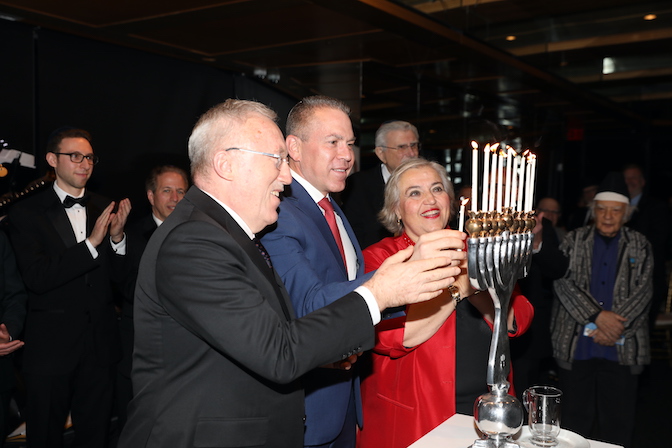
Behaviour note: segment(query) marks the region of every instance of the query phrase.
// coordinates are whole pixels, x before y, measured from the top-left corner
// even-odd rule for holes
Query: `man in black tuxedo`
[[[122,358],[117,367],[117,387],[116,391],[117,399],[118,425],[120,431],[126,423],[126,408],[132,397],[131,374],[131,365],[133,345],[133,301],[134,293],[140,261],[148,241],[154,232],[172,212],[177,204],[184,196],[189,186],[188,175],[183,169],[172,165],[160,165],[153,168],[146,180],[145,187],[148,200],[151,206],[151,213],[128,226],[127,263],[128,272],[123,278],[122,294],[123,298],[120,327]]]
[[[348,358],[374,346],[374,324],[379,321],[381,309],[431,298],[452,283],[460,269],[452,265],[465,257],[462,252],[435,250],[436,257],[421,261],[406,261],[413,249],[390,258],[369,281],[341,299],[297,320],[287,293],[256,233],[277,220],[281,192],[291,181],[284,136],[275,123],[276,113],[258,102],[229,99],[206,113],[197,123],[188,142],[194,186],[150,239],[141,263],[134,304],[135,336],[132,377],[135,394],[129,406],[128,420],[118,444],[124,447],[252,446],[259,447],[302,447],[304,426],[304,394],[299,377],[317,366]],[[456,237],[445,244],[463,244]]]
[[[8,239],[4,232],[0,231],[0,447],[4,445],[5,438],[13,428],[8,427],[8,412],[10,403],[15,386],[15,373],[12,353],[23,346],[24,342],[18,338],[22,332],[26,311],[26,305],[27,295],[16,264],[15,257]]]
[[[9,213],[10,235],[19,268],[28,292],[28,306],[24,341],[23,371],[26,388],[26,405],[25,412],[28,447],[60,447],[63,443],[63,429],[69,410],[75,430],[74,447],[105,447],[110,420],[114,379],[114,367],[120,356],[117,324],[111,288],[114,266],[121,265],[126,243],[123,229],[131,207],[127,198],[119,202],[118,211],[114,211],[115,203],[86,190],[86,185],[98,160],[93,152],[89,133],[79,129],[67,129],[52,136],[47,147],[46,161],[55,171],[56,179],[53,186],[13,206]]]
[[[419,136],[416,126],[404,121],[391,121],[380,126],[375,135],[375,153],[381,161],[381,165],[354,174],[348,178],[346,187],[341,196],[343,203],[343,209],[356,235],[361,248],[365,248],[391,235],[378,220],[378,214],[384,205],[384,191],[386,183],[395,169],[406,159],[418,157],[420,147]]]

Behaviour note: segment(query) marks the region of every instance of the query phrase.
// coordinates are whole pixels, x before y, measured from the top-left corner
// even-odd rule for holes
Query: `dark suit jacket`
[[[0,323],[4,323],[13,339],[20,339],[26,313],[26,307],[27,295],[15,261],[15,257],[8,238],[4,232],[0,231],[0,261],[1,265],[0,276]],[[11,389],[15,383],[15,378],[12,355],[0,356],[0,391],[6,391]],[[5,415],[4,411],[0,411],[0,415]]]
[[[542,246],[540,252],[533,254],[528,276],[518,280],[522,292],[534,306],[534,318],[530,327],[526,333],[517,338],[511,339],[510,343],[513,365],[515,366],[516,359],[522,358],[539,360],[552,357],[552,351],[550,330],[551,314],[553,298],[553,281],[564,276],[569,265],[569,260],[559,248],[560,243],[557,233],[550,220],[543,218],[542,223]],[[522,389],[516,391],[522,394]]]
[[[74,370],[80,356],[87,347],[92,348],[100,366],[109,366],[118,361],[120,355],[118,331],[111,286],[112,266],[118,262],[111,248],[108,237],[97,249],[99,256],[94,260],[84,241],[78,243],[64,208],[54,190],[50,187],[42,192],[12,206],[9,215],[10,235],[20,271],[28,293],[28,307],[24,339],[23,372],[63,374]],[[87,206],[87,234],[89,234],[97,218],[110,201],[89,191],[90,200]]]
[[[304,394],[298,378],[310,369],[373,347],[374,331],[366,304],[356,292],[302,319],[295,319],[285,289],[276,273],[268,267],[254,244],[224,209],[196,187],[192,187],[174,211],[153,235],[142,258],[135,299],[135,346],[133,362],[133,386],[136,394],[129,407],[129,417],[118,444],[125,447],[210,446],[300,447],[303,443]]]
[[[284,196],[280,205],[277,226],[263,236],[262,241],[269,253],[276,269],[288,290],[296,315],[302,317],[333,302],[353,290],[372,275],[364,275],[364,260],[353,231],[338,205],[333,203],[335,213],[340,216],[357,254],[357,278],[350,282],[338,247],[322,212],[306,190],[298,182],[294,182],[286,188]],[[319,367],[305,375],[304,384],[306,391],[306,430],[304,438],[304,445],[320,445],[334,440],[342,430],[353,386],[353,371],[345,371]],[[359,423],[361,423],[361,399],[359,393],[359,375],[354,375],[355,399]]]
[[[666,268],[666,252],[669,235],[669,214],[667,206],[664,202],[650,196],[645,192],[642,196],[634,212],[625,225],[641,233],[648,239],[652,246],[654,262],[653,273],[653,290],[652,303],[650,311],[650,328],[652,331],[655,320],[660,311],[662,303],[666,301],[668,286]]]
[[[133,332],[133,300],[140,262],[146,246],[151,236],[157,228],[156,224],[151,213],[129,226],[127,231],[126,270],[121,282],[122,310],[120,324],[120,330],[122,354],[122,358],[118,366],[118,371],[129,379],[131,375],[132,354],[134,333]]]
[[[385,184],[382,176],[381,165],[373,168],[355,173],[348,178],[346,188],[341,196],[343,203],[343,209],[356,235],[361,247],[365,248],[385,238],[394,236],[379,223],[377,215],[384,206],[384,194]]]

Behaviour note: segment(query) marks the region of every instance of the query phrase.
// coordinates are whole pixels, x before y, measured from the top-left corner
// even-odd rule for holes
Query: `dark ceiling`
[[[76,0],[0,0],[0,16],[34,25],[201,63],[262,79],[296,98],[317,92],[335,96],[349,102],[364,131],[373,129],[390,118],[411,120],[435,136],[435,145],[450,145],[458,131],[445,131],[462,126],[466,119],[484,119],[500,128],[535,133],[551,118],[571,128],[606,131],[628,127],[655,129],[672,125],[672,5],[669,1],[649,2],[626,0],[407,0],[399,2],[380,0],[127,0],[106,1]],[[656,14],[655,20],[644,20],[645,14]]]

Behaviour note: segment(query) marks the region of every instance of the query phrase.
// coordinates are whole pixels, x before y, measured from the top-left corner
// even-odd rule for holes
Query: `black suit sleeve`
[[[288,383],[313,368],[373,347],[374,331],[366,303],[358,294],[352,293],[330,305],[299,319],[288,321],[269,305],[268,301],[279,299],[261,271],[249,263],[249,259],[238,244],[229,234],[201,221],[191,221],[174,228],[161,245],[156,262],[156,289],[166,312],[181,326],[216,350],[269,380],[279,383]],[[190,357],[189,352],[179,356]]]

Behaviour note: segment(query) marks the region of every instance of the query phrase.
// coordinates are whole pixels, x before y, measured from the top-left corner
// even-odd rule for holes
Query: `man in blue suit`
[[[342,191],[354,162],[353,146],[355,138],[347,106],[339,100],[322,96],[305,97],[291,110],[288,117],[286,143],[293,182],[286,189],[279,210],[278,224],[263,236],[262,241],[270,256],[288,291],[297,316],[301,317],[330,304],[366,281],[371,275],[364,275],[364,260],[354,232],[340,208],[331,198],[331,194]],[[362,424],[359,378],[352,366],[358,355],[354,355],[344,361],[316,369],[303,376],[303,384],[306,390],[306,425],[304,445],[311,447],[355,447],[356,424]],[[423,247],[431,247],[421,241],[415,247],[413,258],[422,257]]]
[[[355,139],[347,105],[336,99],[320,96],[304,98],[291,110],[288,117],[286,142],[290,159],[293,181],[286,189],[280,208],[277,226],[261,239],[290,295],[297,317],[306,315],[331,303],[354,289],[365,281],[363,257],[354,233],[345,216],[329,194],[342,191],[354,161],[353,147]],[[361,424],[361,402],[359,394],[359,378],[350,368],[358,356],[354,355],[343,364],[324,366],[307,373],[303,379],[306,395],[306,427],[304,442],[305,446],[354,447],[357,422]],[[333,208],[333,216],[338,232],[332,232],[326,216],[330,203]]]

